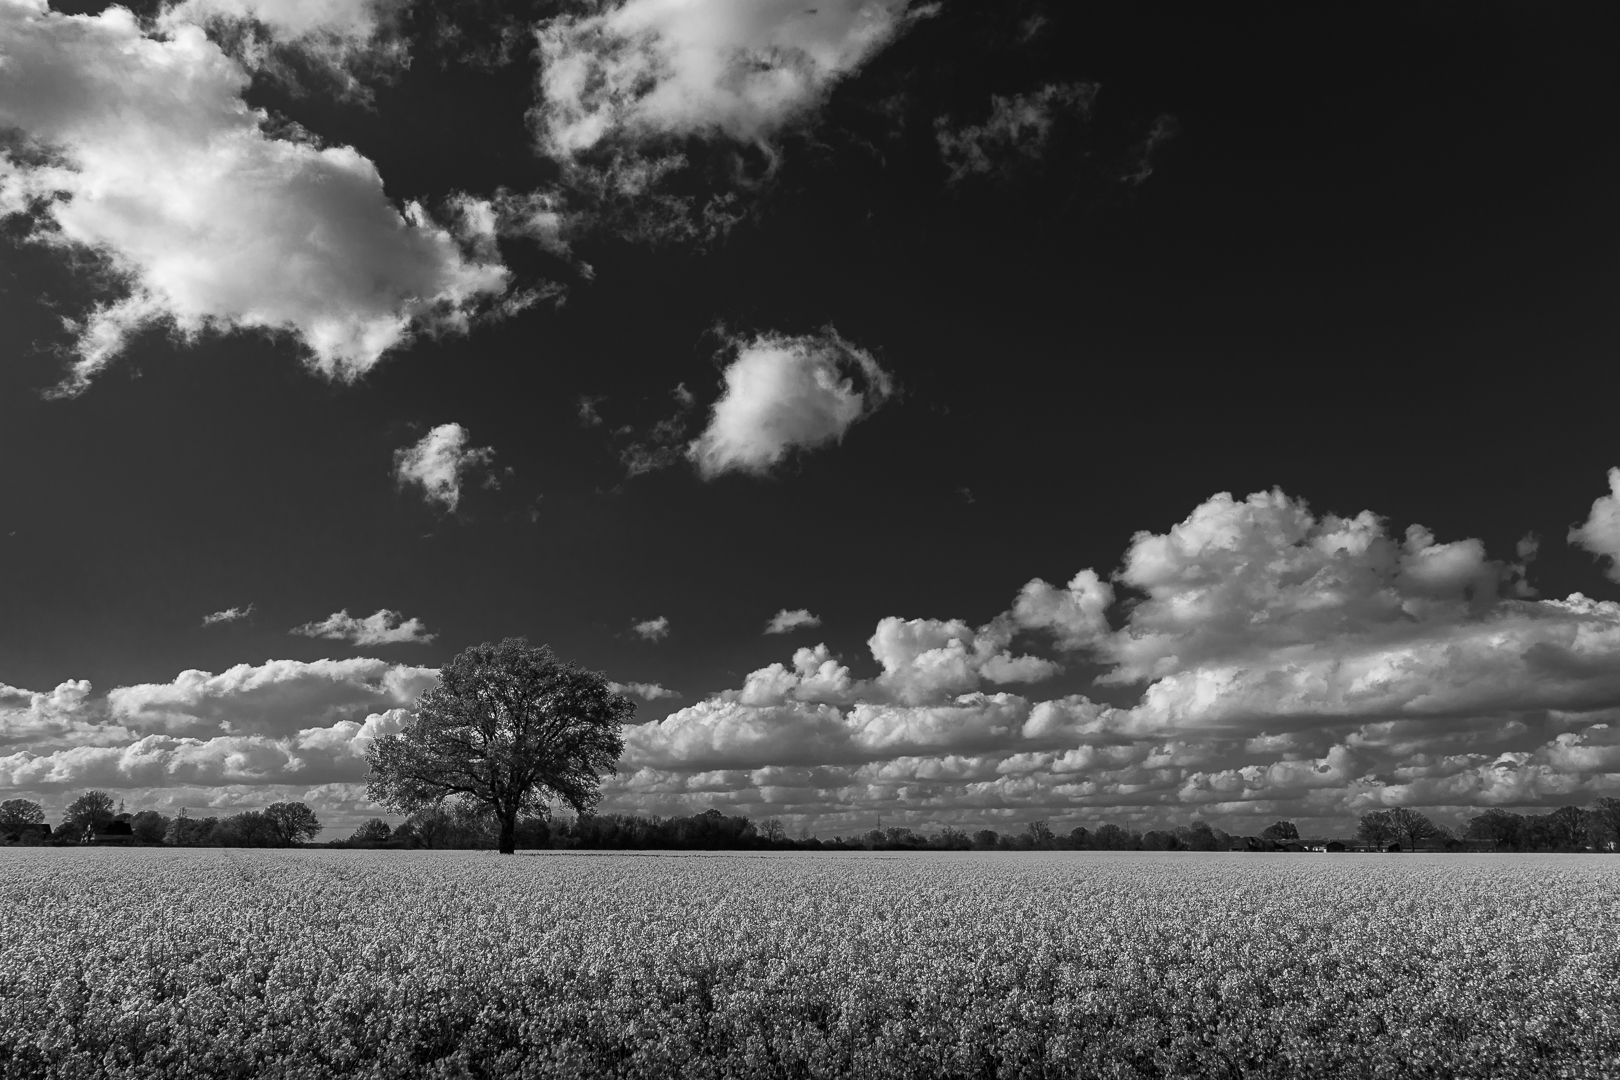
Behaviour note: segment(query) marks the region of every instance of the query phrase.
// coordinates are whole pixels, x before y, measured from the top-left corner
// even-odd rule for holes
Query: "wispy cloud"
[[[649,702],[662,699],[670,699],[682,697],[679,692],[664,687],[657,683],[635,682],[626,683],[610,682],[609,687],[613,692],[636,697]]]
[[[670,630],[670,622],[667,617],[662,616],[651,619],[636,622],[633,627],[634,632],[644,640],[657,641],[669,636]]]
[[[212,613],[204,616],[202,622],[203,626],[234,622],[248,617],[254,611],[254,605],[250,604],[243,608],[233,607]]]
[[[939,5],[900,0],[823,0],[811,6],[796,0],[608,0],[542,21],[535,29],[539,69],[529,120],[539,151],[557,163],[568,222],[609,230],[635,242],[712,242],[747,217],[749,196],[777,169],[786,135],[811,126],[835,85],[857,72],[912,23],[933,13]],[[698,194],[671,179],[687,172],[694,140],[723,144],[735,167],[747,158],[761,166],[757,175]],[[743,166],[725,171],[739,177],[751,171]]]
[[[821,625],[821,619],[804,608],[792,610],[783,608],[769,620],[764,631],[767,635],[788,633],[798,629],[817,627]]]
[[[1127,166],[1119,176],[1122,181],[1133,186],[1140,185],[1152,175],[1156,166],[1155,158],[1163,145],[1179,133],[1179,124],[1175,116],[1164,114],[1156,118],[1147,135],[1131,149]]]
[[[395,18],[403,7],[390,0],[313,4],[295,0],[181,0],[161,10],[156,24],[167,33],[183,32],[187,26],[205,26],[214,31],[215,39],[237,60],[257,73],[276,78],[297,93],[313,73],[342,97],[369,103],[373,95],[363,80],[366,76],[386,79],[409,63],[408,47]]]
[[[1094,83],[1050,84],[1032,93],[1008,96],[992,95],[990,115],[981,123],[953,126],[947,117],[939,117],[935,124],[936,138],[942,159],[950,170],[950,181],[955,184],[969,177],[1007,171],[1020,162],[1038,160],[1045,154],[1056,122],[1062,117],[1087,118],[1100,87]]]
[[[333,614],[318,622],[311,622],[295,628],[289,632],[298,635],[347,641],[353,644],[364,646],[406,643],[430,643],[437,635],[427,632],[424,624],[417,618],[404,619],[400,613],[386,609],[381,609],[364,619],[352,617],[344,610]]]
[[[486,467],[494,460],[495,452],[491,447],[468,447],[469,433],[458,423],[448,423],[434,427],[419,442],[395,452],[395,476],[398,484],[419,486],[429,504],[436,503],[452,512],[459,506],[463,475],[473,468]]]
[[[552,17],[536,29],[540,67],[532,122],[544,152],[564,161],[608,143],[633,144],[671,136],[719,137],[746,144],[761,144],[818,108],[834,84],[855,71],[905,27],[910,0],[821,0],[811,7],[799,0],[707,0],[674,4],[661,0],[610,0],[590,13]]]

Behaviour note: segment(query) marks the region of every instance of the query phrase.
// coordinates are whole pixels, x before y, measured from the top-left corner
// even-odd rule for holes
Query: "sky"
[[[1611,420],[1620,322],[1620,84],[1601,7],[1517,4],[1223,5],[737,0],[184,0],[136,7],[0,0],[0,794],[60,807],[93,787],[137,807],[205,815],[307,800],[336,837],[381,811],[364,798],[365,745],[402,725],[439,665],[468,645],[521,635],[605,675],[639,703],[601,811],[668,815],[717,808],[828,836],[884,826],[1163,825],[1199,818],[1236,833],[1285,817],[1311,833],[1346,832],[1362,812],[1404,804],[1452,825],[1490,805],[1531,812],[1620,792],[1620,456]]]

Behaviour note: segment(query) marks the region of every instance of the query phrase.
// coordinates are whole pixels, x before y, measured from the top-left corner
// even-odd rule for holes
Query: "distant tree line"
[[[191,818],[184,808],[175,818],[150,810],[128,813],[105,792],[92,790],[76,799],[65,809],[62,822],[54,829],[45,822],[45,813],[40,804],[18,798],[0,803],[0,842],[14,844],[121,844],[187,846],[277,847],[296,846],[312,840],[322,827],[315,812],[303,802],[280,802],[259,810],[247,811],[224,817]]]
[[[1254,835],[1233,835],[1201,821],[1142,832],[1109,822],[1056,833],[1045,820],[1034,820],[1015,831],[943,829],[927,834],[899,825],[825,839],[804,834],[791,838],[779,818],[753,820],[712,809],[691,816],[653,817],[586,814],[549,821],[540,816],[519,816],[510,834],[516,849],[538,849],[1033,850],[1139,850],[1164,851],[1302,850],[1307,846],[1353,846],[1378,850],[1614,851],[1620,848],[1620,798],[1601,797],[1585,808],[1567,805],[1542,815],[1525,815],[1494,808],[1470,818],[1458,833],[1409,808],[1399,807],[1363,814],[1351,844],[1303,840],[1295,824],[1281,819]],[[296,846],[311,841],[322,827],[314,811],[302,802],[285,802],[224,817],[190,817],[185,809],[172,818],[153,810],[128,813],[104,791],[90,791],[68,805],[58,828],[48,826],[41,805],[21,798],[0,802],[0,843],[47,844],[112,843],[181,846],[264,847]],[[441,849],[499,848],[504,830],[497,815],[471,801],[448,800],[412,813],[396,828],[380,818],[367,821],[347,839],[331,841],[327,846]]]
[[[588,849],[983,850],[1221,850],[1280,847],[1299,839],[1293,823],[1277,822],[1257,837],[1234,837],[1203,822],[1142,833],[1109,823],[1058,834],[1043,820],[1031,821],[1019,831],[1003,834],[987,829],[971,833],[951,827],[927,834],[904,827],[876,828],[867,832],[824,839],[806,834],[791,838],[779,818],[757,821],[712,809],[690,816],[653,817],[613,814],[580,816],[548,822],[533,817],[518,820],[516,848]],[[409,848],[494,848],[499,838],[492,816],[469,805],[448,804],[412,814],[396,828],[379,818],[366,822],[346,841],[332,841],[333,846]]]
[[[1470,819],[1464,832],[1467,839],[1491,843],[1499,850],[1532,851],[1550,851],[1591,849],[1613,851],[1620,846],[1620,798],[1600,797],[1588,808],[1565,806],[1544,815],[1523,815],[1493,808]]]
[[[1620,799],[1602,798],[1589,809],[1564,807],[1545,815],[1524,816],[1493,809],[1471,819],[1459,835],[1406,807],[1364,814],[1354,838],[1305,840],[1294,823],[1280,819],[1253,835],[1233,835],[1201,821],[1142,832],[1109,822],[1057,833],[1046,820],[1031,821],[1015,831],[965,830],[949,827],[928,834],[899,825],[825,839],[807,834],[790,837],[779,818],[757,821],[712,809],[690,816],[654,817],[614,814],[591,814],[549,821],[534,817],[519,818],[515,832],[517,849],[1004,850],[1273,851],[1355,847],[1378,850],[1435,850],[1614,851],[1620,844]],[[330,846],[409,848],[495,848],[499,840],[498,822],[474,805],[449,803],[409,815],[397,828],[378,818],[365,823],[346,840],[330,842]]]
[[[595,849],[976,850],[1270,850],[1298,842],[1299,834],[1292,822],[1277,822],[1255,837],[1234,837],[1203,822],[1142,833],[1109,823],[1057,833],[1042,819],[1005,834],[988,829],[971,832],[949,826],[929,834],[898,825],[827,839],[804,834],[791,838],[779,818],[757,821],[712,809],[690,816],[652,817],[614,814],[577,816],[548,822],[537,818],[519,818],[516,829],[517,849]],[[493,816],[471,804],[446,803],[439,807],[414,813],[396,828],[379,818],[366,822],[345,841],[332,841],[331,846],[410,848],[494,848],[499,836]]]

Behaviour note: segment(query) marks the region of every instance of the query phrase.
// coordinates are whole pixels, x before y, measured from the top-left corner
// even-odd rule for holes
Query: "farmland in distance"
[[[18,1077],[359,1076],[705,1077],[1614,1076],[1620,1067],[1620,858],[1598,855],[1289,855],[1106,853],[837,854],[376,852],[16,848],[0,852],[0,1076]]]

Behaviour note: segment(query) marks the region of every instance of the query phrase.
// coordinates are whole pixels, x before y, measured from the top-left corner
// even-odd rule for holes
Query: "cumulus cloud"
[[[1608,477],[1611,493],[1594,500],[1586,523],[1570,528],[1568,542],[1581,547],[1608,562],[1606,573],[1609,579],[1620,583],[1620,468],[1610,468]]]
[[[1110,632],[1105,613],[1114,601],[1114,589],[1090,569],[1079,571],[1063,590],[1037,578],[1027,583],[1016,598],[1010,614],[1013,623],[1021,629],[1050,631],[1062,648],[1076,649],[1097,643]]]
[[[681,694],[656,683],[636,682],[625,683],[609,682],[609,687],[614,693],[637,697],[648,702],[664,699],[680,698]]]
[[[723,394],[713,407],[706,429],[687,447],[687,456],[706,479],[734,471],[763,475],[779,465],[794,451],[810,449],[841,440],[848,428],[880,406],[894,391],[891,377],[868,352],[853,346],[830,329],[821,334],[796,337],[768,334],[730,342],[736,354],[723,373]]]
[[[798,629],[819,627],[822,619],[803,608],[791,610],[783,608],[767,622],[765,631],[767,635],[788,633]]]
[[[457,509],[461,495],[461,485],[464,474],[475,467],[487,467],[494,459],[494,449],[487,447],[470,447],[468,431],[456,422],[436,426],[413,445],[396,451],[394,461],[395,479],[401,486],[412,485],[420,487],[427,502],[438,504],[451,512]]]
[[[125,741],[132,737],[129,731],[107,717],[105,710],[90,699],[91,684],[85,680],[69,680],[61,683],[51,692],[32,692],[0,683],[0,747],[28,746],[32,748],[83,745],[100,745]]]
[[[245,607],[233,607],[205,615],[202,621],[203,626],[207,626],[238,621],[247,617],[252,613],[254,605],[250,604]]]
[[[317,622],[308,623],[295,628],[290,632],[298,635],[346,641],[361,646],[407,643],[430,643],[437,635],[427,632],[424,624],[417,618],[406,619],[398,612],[382,609],[363,619],[350,616],[345,609]]]
[[[950,172],[952,184],[973,176],[1007,170],[1014,162],[1036,160],[1045,153],[1055,121],[1066,115],[1082,118],[1088,116],[1100,86],[1089,84],[1050,84],[1028,94],[991,97],[991,113],[983,123],[953,127],[948,117],[937,118],[935,130],[940,153]]]
[[[401,729],[421,692],[436,681],[437,671],[361,658],[341,661],[269,661],[261,665],[239,665],[217,675],[204,671],[183,671],[171,682],[117,687],[101,699],[92,698],[88,681],[67,682],[47,695],[0,686],[0,788],[30,792],[59,804],[83,787],[128,789],[136,805],[173,811],[182,806],[246,809],[291,797],[356,814],[364,801],[365,749],[376,736]]]
[[[1002,625],[974,630],[958,621],[884,619],[867,645],[883,670],[874,679],[858,680],[824,645],[796,649],[791,666],[775,663],[750,673],[738,689],[724,691],[655,723],[630,730],[627,760],[639,766],[678,767],[684,755],[696,755],[697,768],[854,763],[922,748],[952,749],[983,744],[991,734],[1012,738],[1025,727],[1031,709],[1026,699],[1006,693],[984,694],[972,689],[982,683],[1032,682],[1055,674],[1058,665],[1035,657],[1013,657],[1005,647],[1011,635]]]
[[[610,0],[591,11],[554,17],[535,29],[541,66],[532,121],[544,153],[564,161],[608,143],[636,143],[671,137],[719,138],[760,145],[813,112],[839,80],[855,72],[905,27],[910,0],[827,0],[808,6],[798,0]]]
[[[1620,793],[1620,604],[1587,598],[1531,599],[1522,564],[1492,560],[1477,539],[1441,540],[1419,525],[1394,535],[1376,514],[1316,514],[1303,502],[1273,490],[1238,499],[1219,493],[1164,532],[1138,532],[1112,578],[1084,569],[1062,589],[1035,578],[1014,596],[1010,609],[978,628],[961,620],[884,618],[868,643],[878,674],[861,679],[822,645],[750,673],[739,685],[627,732],[626,773],[612,785],[613,806],[659,813],[719,803],[739,811],[803,817],[828,830],[882,814],[896,823],[1115,819],[1144,827],[1197,814],[1239,830],[1257,828],[1268,817],[1289,817],[1325,831],[1348,828],[1356,813],[1393,805],[1422,806],[1452,821],[1490,805],[1536,807]],[[1099,673],[1097,681],[1116,695],[1135,687],[1136,701],[1111,704],[1077,693],[1043,699],[996,686],[1055,677],[1057,661],[1013,648],[1020,633]]]
[[[1040,681],[1056,675],[1062,669],[1055,662],[1031,655],[1015,656],[1009,651],[1012,631],[1002,619],[975,630],[960,620],[906,619],[890,616],[881,620],[867,644],[873,657],[883,669],[872,685],[894,700],[910,704],[921,704],[939,700],[944,696],[968,692],[983,682],[1002,684]]]
[[[873,629],[863,672],[822,645],[806,647],[660,719],[627,727],[621,773],[607,782],[608,809],[672,814],[717,805],[735,812],[803,819],[822,832],[868,827],[875,812],[892,824],[1021,824],[1037,816],[1061,823],[1111,819],[1145,828],[1198,814],[1223,827],[1247,832],[1281,816],[1323,832],[1347,830],[1356,814],[1386,806],[1418,806],[1452,822],[1485,806],[1542,807],[1620,793],[1620,603],[1580,595],[1538,600],[1524,588],[1524,564],[1494,560],[1478,540],[1440,538],[1418,525],[1397,531],[1371,512],[1340,517],[1277,491],[1208,498],[1179,522],[1132,536],[1115,572],[1078,571],[1064,587],[1033,579],[988,621],[886,617]],[[359,784],[365,740],[402,722],[435,671],[359,659],[241,665],[221,674],[184,672],[169,683],[116,688],[99,702],[80,681],[43,694],[0,687],[0,786],[48,792],[89,785],[243,793]],[[671,695],[655,683],[614,685],[649,702]],[[638,624],[644,633],[668,633],[663,617]],[[1100,690],[1055,680],[1092,677]]]
[[[1103,642],[1101,653],[1116,666],[1108,678],[1117,682],[1141,681],[1225,663],[1234,664],[1287,656],[1292,660],[1312,649],[1340,650],[1354,640],[1382,648],[1445,634],[1506,609],[1499,592],[1513,581],[1514,567],[1488,559],[1478,539],[1440,543],[1422,526],[1410,526],[1402,542],[1387,535],[1382,520],[1368,511],[1351,518],[1313,515],[1305,503],[1274,490],[1237,500],[1222,492],[1164,534],[1137,533],[1117,580],[1144,596],[1132,607],[1126,627]]]
[[[368,713],[413,707],[419,694],[437,681],[437,669],[396,664],[370,658],[309,661],[275,660],[259,665],[240,664],[218,674],[199,670],[185,670],[169,682],[117,687],[108,693],[106,703],[110,718],[137,732],[170,734],[219,733],[283,738],[303,728],[324,726],[365,717]]]
[[[633,631],[644,640],[656,641],[667,637],[671,631],[668,617],[660,616],[655,618],[637,622],[633,625]]]
[[[164,37],[149,35],[127,8],[111,7],[94,16],[51,12],[44,0],[0,0],[0,37],[6,45],[0,72],[0,125],[16,131],[0,163],[0,215],[30,217],[34,240],[99,264],[118,290],[71,324],[77,357],[62,392],[75,392],[118,354],[135,331],[160,324],[189,339],[207,331],[253,329],[288,335],[300,344],[310,367],[332,378],[355,379],[418,332],[463,331],[507,292],[510,274],[493,253],[492,238],[457,237],[414,202],[399,208],[388,198],[374,164],[349,147],[324,147],[302,132],[279,138],[265,131],[266,115],[243,102],[250,72],[194,26],[175,20]],[[327,5],[283,5],[274,11],[326,10]]]
[[[364,721],[341,721],[331,726],[304,729],[283,738],[260,735],[219,735],[207,739],[154,734],[117,746],[78,746],[45,754],[22,752],[0,757],[0,788],[36,789],[93,787],[110,788],[225,785],[250,787],[294,783],[318,784],[363,782],[366,773],[365,752],[372,738],[401,729],[406,714],[400,709],[368,716]]]

